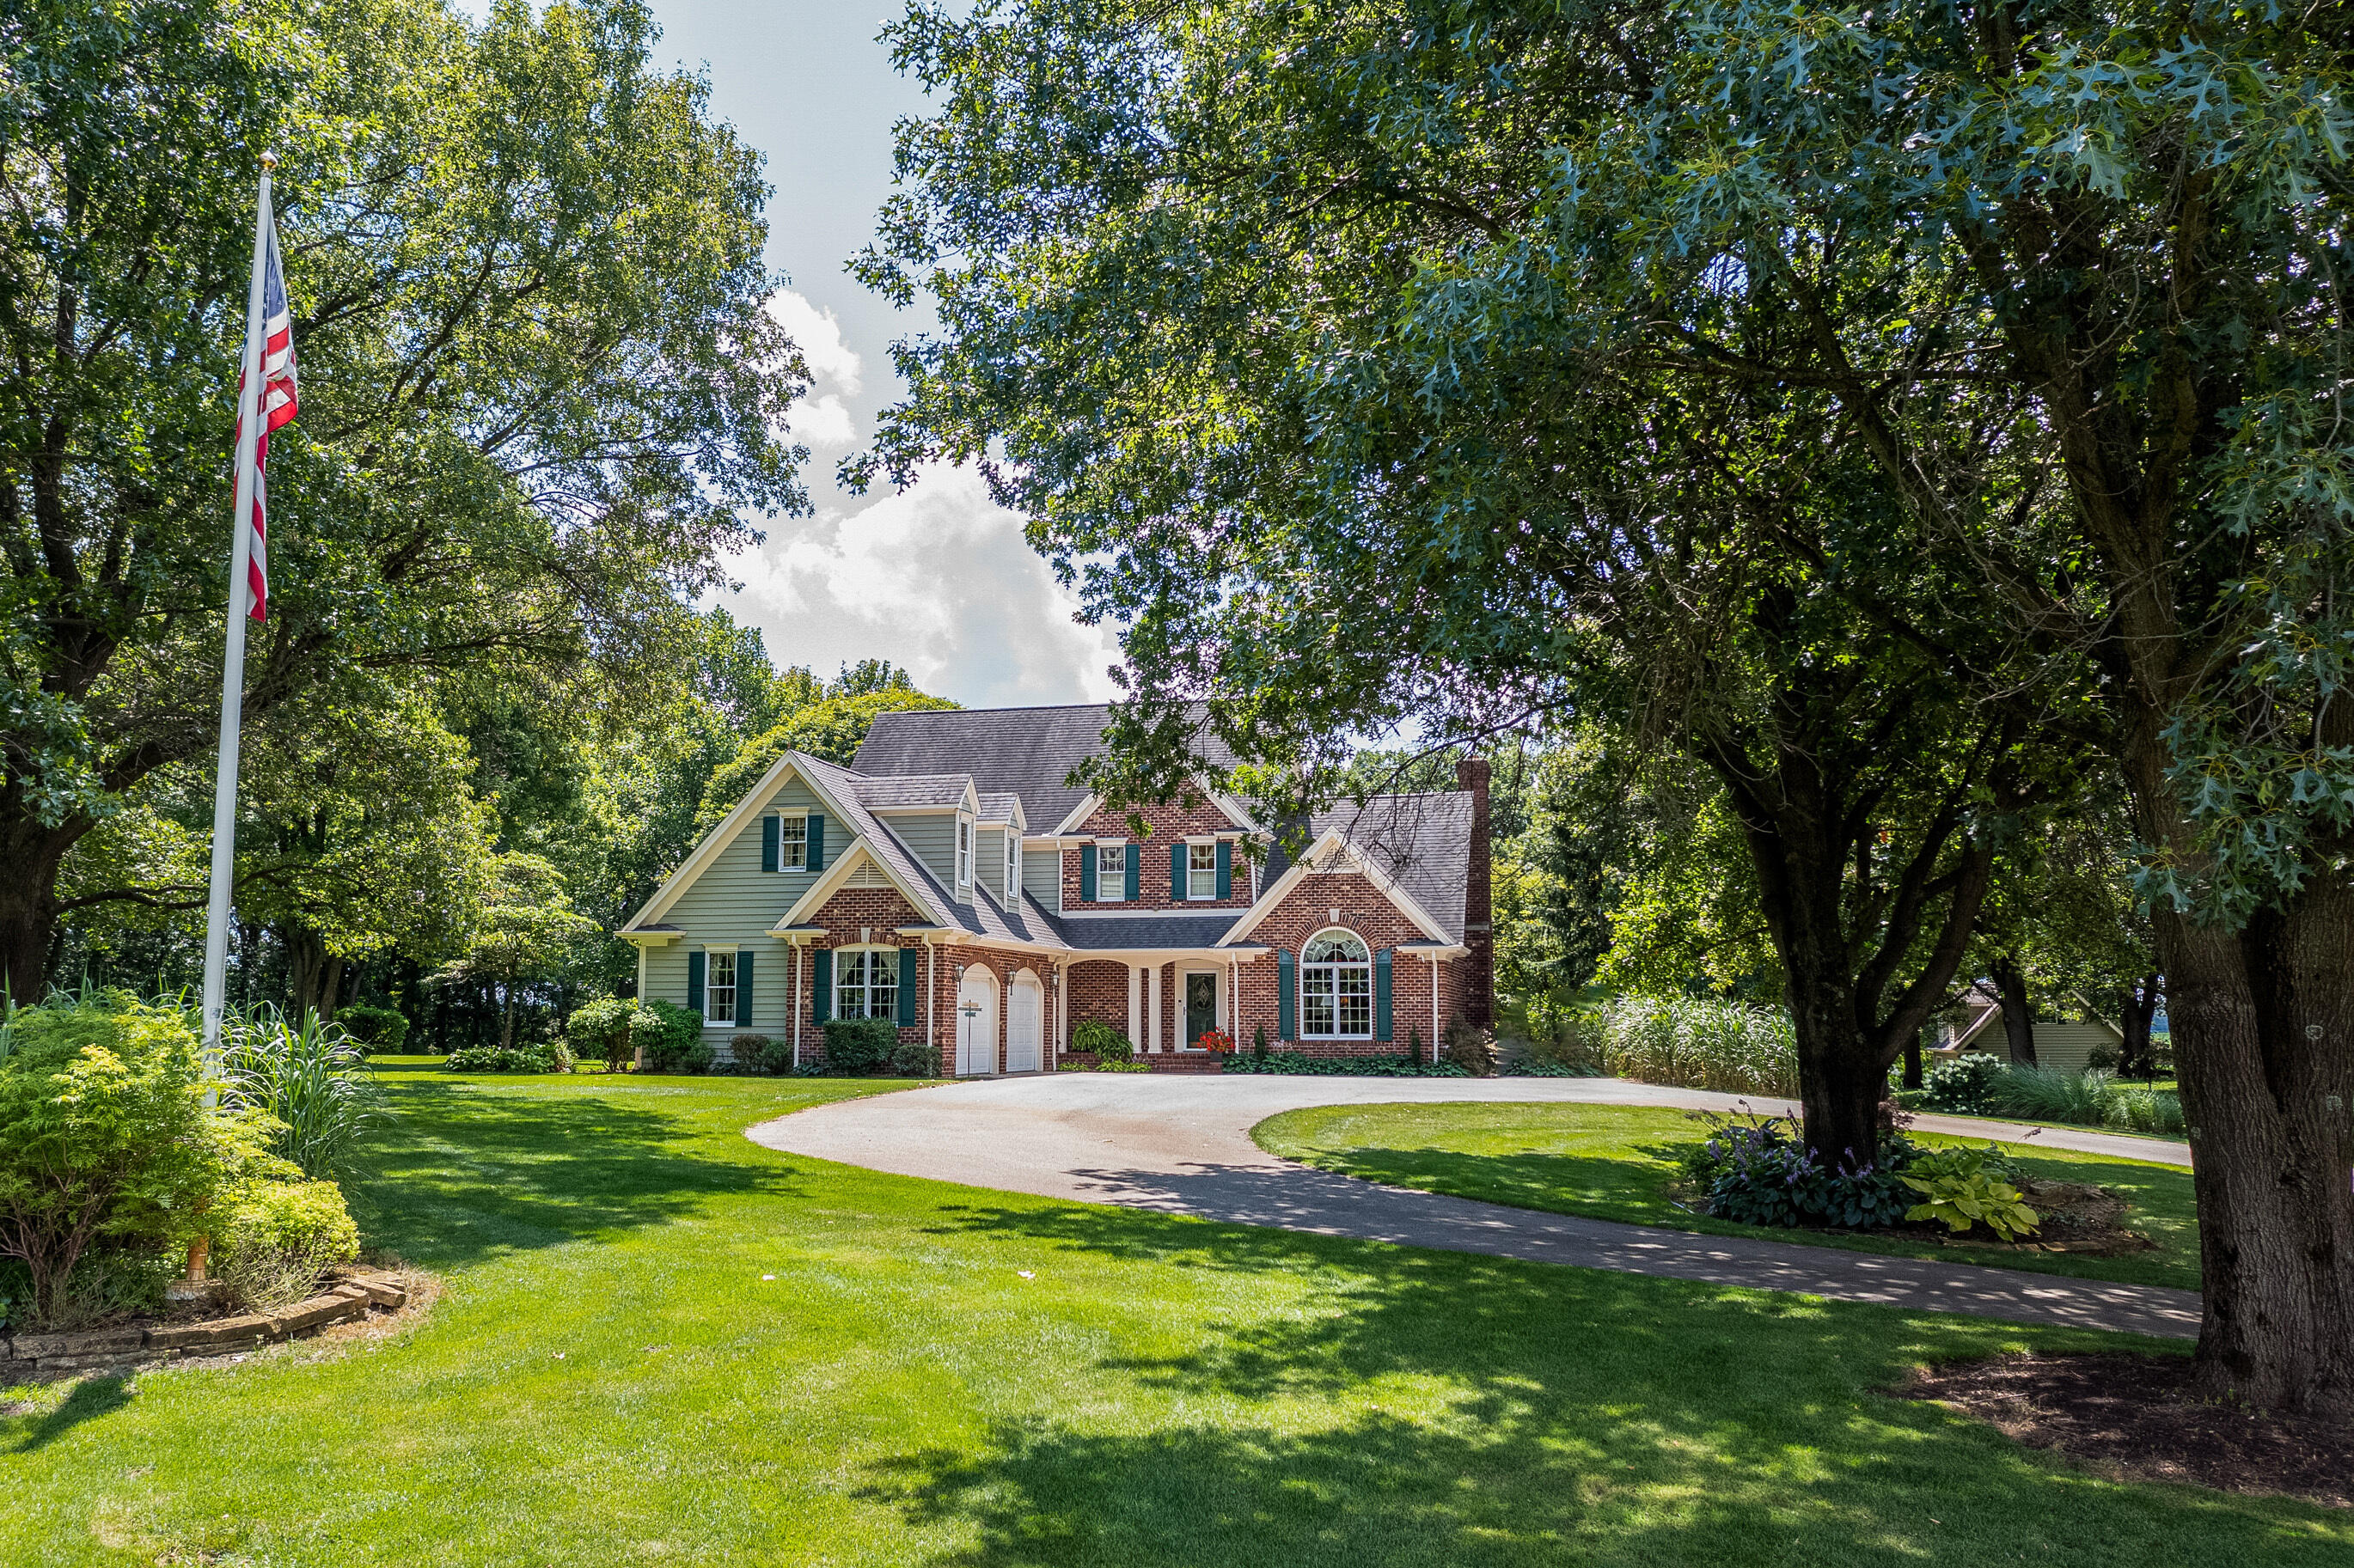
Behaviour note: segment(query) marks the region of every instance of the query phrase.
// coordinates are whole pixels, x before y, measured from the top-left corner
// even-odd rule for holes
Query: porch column
[[[1140,998],[1140,976],[1138,965],[1130,963],[1126,966],[1128,976],[1128,1037],[1132,1045],[1140,1047],[1144,1044]]]
[[[1161,965],[1155,964],[1146,968],[1144,978],[1144,996],[1147,1012],[1146,1024],[1149,1052],[1158,1054],[1162,1049],[1161,1034]]]

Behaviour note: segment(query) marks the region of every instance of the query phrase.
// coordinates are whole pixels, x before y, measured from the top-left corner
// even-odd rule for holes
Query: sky
[[[891,188],[892,123],[925,105],[920,87],[893,71],[885,47],[875,41],[892,0],[652,0],[663,30],[655,61],[708,74],[711,112],[765,154],[770,185],[769,262],[790,281],[770,306],[802,347],[814,384],[792,427],[813,454],[808,475],[814,516],[757,519],[766,541],[730,564],[742,590],[715,599],[740,621],[758,627],[775,662],[809,665],[822,677],[862,658],[885,657],[907,669],[920,687],[973,707],[1101,700],[1114,690],[1106,672],[1119,653],[1108,630],[1074,624],[1075,602],[1023,540],[1019,516],[991,505],[977,473],[944,468],[927,472],[909,492],[850,495],[832,482],[836,461],[872,434],[875,415],[902,390],[886,353],[891,341],[930,324],[921,311],[901,313],[849,277],[843,264],[871,238],[875,213]]]

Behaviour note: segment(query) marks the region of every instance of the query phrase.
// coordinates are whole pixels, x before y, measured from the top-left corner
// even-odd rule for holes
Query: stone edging
[[[223,1355],[315,1334],[331,1324],[364,1317],[373,1310],[393,1313],[408,1304],[410,1293],[397,1274],[345,1276],[327,1292],[283,1308],[191,1323],[118,1327],[68,1333],[27,1333],[0,1338],[0,1382],[49,1378],[75,1372],[148,1365],[181,1358]]]

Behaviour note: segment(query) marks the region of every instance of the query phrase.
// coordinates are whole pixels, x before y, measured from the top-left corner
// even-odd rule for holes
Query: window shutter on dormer
[[[1294,1036],[1295,1000],[1295,963],[1293,956],[1288,950],[1278,949],[1278,1039],[1288,1041]]]
[[[1187,895],[1186,876],[1187,846],[1181,841],[1171,844],[1172,885],[1172,899],[1175,902],[1182,902]]]
[[[687,1009],[700,1016],[705,1008],[705,953],[699,948],[688,953]]]
[[[737,956],[737,995],[735,1017],[737,1028],[751,1028],[754,966],[755,952],[748,948],[739,950]]]
[[[779,868],[779,820],[774,813],[762,816],[761,870],[765,873],[777,873]]]
[[[1232,842],[1222,838],[1216,844],[1216,897],[1222,901],[1233,897]]]
[[[912,948],[902,948],[899,953],[897,1024],[902,1027],[915,1027],[918,1022],[917,991],[918,980],[918,949]]]
[[[827,948],[816,948],[811,951],[812,992],[811,997],[811,1022],[822,1025],[830,1020],[832,985],[832,951]]]
[[[807,870],[813,874],[822,871],[824,863],[824,816],[813,811],[807,817]]]
[[[1376,951],[1374,958],[1374,1020],[1376,1040],[1388,1043],[1393,1037],[1393,951],[1386,948]]]
[[[1080,893],[1083,901],[1096,901],[1098,897],[1097,865],[1098,850],[1091,841],[1081,848]]]
[[[1132,903],[1140,897],[1140,844],[1131,842],[1125,845],[1125,864],[1124,891],[1126,899]]]

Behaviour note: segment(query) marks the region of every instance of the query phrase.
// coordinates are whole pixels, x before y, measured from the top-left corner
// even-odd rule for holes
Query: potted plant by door
[[[1199,1037],[1198,1044],[1204,1051],[1217,1054],[1231,1054],[1235,1049],[1235,1040],[1231,1034],[1220,1029],[1214,1027],[1204,1032]]]

